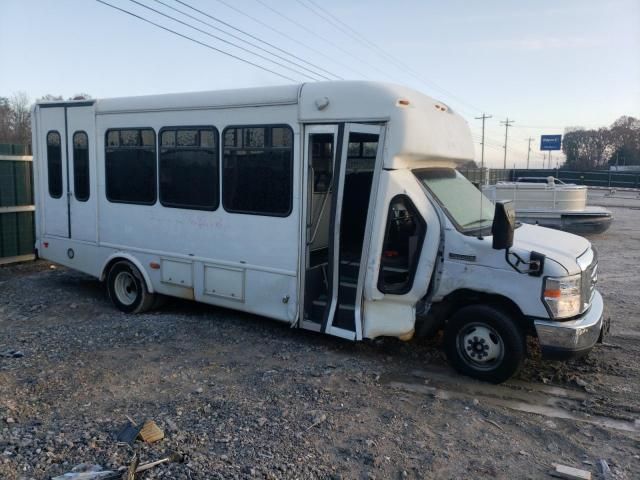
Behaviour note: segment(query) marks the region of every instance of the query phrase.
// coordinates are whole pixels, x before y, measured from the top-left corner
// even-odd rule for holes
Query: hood
[[[527,252],[536,251],[557,262],[567,269],[569,274],[579,273],[580,269],[577,263],[577,258],[590,248],[590,242],[583,237],[558,230],[543,227],[534,225],[522,224],[519,228],[515,229],[513,249],[518,251],[522,250]]]

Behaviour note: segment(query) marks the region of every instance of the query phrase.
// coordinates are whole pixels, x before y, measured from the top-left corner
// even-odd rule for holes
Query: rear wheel
[[[525,337],[514,321],[502,311],[487,305],[471,305],[458,310],[448,322],[445,328],[445,336],[444,341],[446,353],[450,363],[461,373],[477,379],[493,383],[501,383],[515,374],[520,368],[524,360],[526,353]]]
[[[107,278],[107,286],[110,298],[114,305],[120,310],[126,313],[141,313],[147,311],[153,306],[155,299],[155,295],[148,292],[145,282],[139,270],[130,262],[123,260],[114,264],[109,271]]]

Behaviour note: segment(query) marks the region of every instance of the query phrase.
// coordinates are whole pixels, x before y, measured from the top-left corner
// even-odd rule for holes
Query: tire
[[[157,310],[162,308],[167,305],[169,299],[170,298],[165,295],[159,294],[154,294],[155,298],[152,306],[151,307],[152,310]]]
[[[149,310],[153,305],[155,301],[155,295],[148,292],[145,282],[139,270],[130,262],[123,260],[115,263],[111,268],[107,276],[107,287],[110,299],[115,306],[120,310],[126,313],[142,313]]]
[[[520,369],[526,355],[526,344],[524,335],[513,319],[502,311],[487,305],[471,305],[460,309],[452,316],[445,326],[444,343],[446,355],[451,365],[460,373],[479,380],[497,384],[505,381],[511,377]]]

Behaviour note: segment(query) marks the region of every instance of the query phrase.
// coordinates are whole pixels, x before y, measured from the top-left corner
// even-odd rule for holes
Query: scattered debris
[[[482,418],[482,420],[494,426],[499,429],[499,430],[504,431],[503,427],[496,422],[492,420],[488,419]]]
[[[173,453],[167,457],[154,461],[144,464],[137,466],[136,473],[142,472],[164,463],[181,463],[185,460],[183,455],[179,453]]]
[[[164,433],[157,425],[153,420],[147,420],[143,425],[142,429],[139,432],[139,436],[144,442],[149,443],[153,443],[160,440],[164,439]]]
[[[24,357],[24,353],[22,351],[16,350],[9,350],[7,351],[2,353],[0,356],[7,358],[20,358]]]
[[[139,435],[143,425],[138,425],[130,420],[121,428],[116,437],[118,443],[122,443],[132,445]]]
[[[121,429],[117,435],[117,442],[132,445],[137,438],[147,443],[152,443],[164,439],[164,433],[153,420],[147,420],[141,425],[140,425],[129,417],[127,417],[128,421]]]
[[[103,480],[121,478],[121,473],[110,470],[103,470],[102,466],[95,464],[90,464],[84,463],[76,466],[69,472],[59,476],[53,477],[52,480]]]
[[[551,475],[555,477],[570,480],[591,480],[592,477],[590,472],[583,470],[563,465],[558,464],[554,464],[554,471],[551,472]]]
[[[601,478],[605,480],[609,480],[613,479],[613,475],[611,470],[606,460],[602,459],[598,459],[598,467],[600,472]]]
[[[136,452],[133,456],[129,466],[127,470],[126,476],[123,478],[126,480],[135,480],[137,469],[139,465],[139,458],[137,453]]]

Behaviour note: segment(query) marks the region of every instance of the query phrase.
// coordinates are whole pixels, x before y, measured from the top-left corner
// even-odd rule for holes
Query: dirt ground
[[[183,301],[173,301],[156,312],[137,316],[122,315],[109,303],[103,285],[93,278],[42,261],[0,268],[0,352],[19,351],[22,355],[0,357],[0,479],[42,479],[61,474],[86,461],[114,469],[127,464],[135,451],[145,461],[161,458],[168,452],[183,452],[186,461],[159,466],[146,472],[141,478],[192,479],[241,478],[318,478],[349,479],[546,478],[554,463],[585,469],[602,479],[597,462],[604,458],[614,479],[640,479],[640,199],[621,193],[607,198],[599,191],[590,198],[593,204],[609,205],[616,219],[608,232],[591,238],[600,253],[599,285],[612,321],[612,334],[585,359],[566,363],[543,362],[534,354],[518,377],[500,386],[487,385],[456,375],[447,365],[437,341],[376,341],[356,344],[287,327],[267,319]],[[165,439],[152,445],[118,446],[114,437],[128,415],[136,420],[153,419],[166,433]]]

